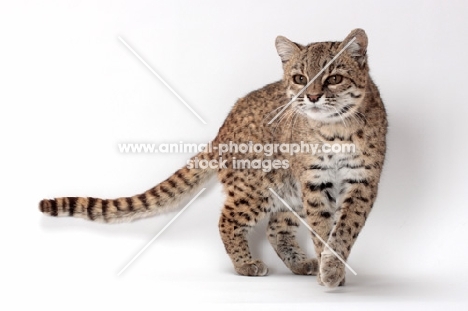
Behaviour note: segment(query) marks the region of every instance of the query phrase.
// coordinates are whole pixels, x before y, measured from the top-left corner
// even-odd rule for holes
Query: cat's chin
[[[318,122],[326,123],[333,122],[333,121],[330,117],[329,118],[330,114],[329,112],[326,112],[318,108],[310,108],[304,111],[305,114],[310,120]]]
[[[342,123],[348,118],[345,116],[335,116],[328,111],[325,111],[319,108],[310,108],[308,109],[303,111],[310,121],[313,122],[325,124]]]

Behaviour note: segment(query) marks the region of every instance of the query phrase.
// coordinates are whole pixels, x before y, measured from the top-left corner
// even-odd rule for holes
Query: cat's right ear
[[[294,54],[300,52],[300,46],[297,44],[282,36],[278,36],[276,39],[275,43],[278,54],[279,55],[281,59],[283,64],[290,60]]]

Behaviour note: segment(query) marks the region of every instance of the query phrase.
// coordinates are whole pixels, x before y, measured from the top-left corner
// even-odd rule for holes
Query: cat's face
[[[326,123],[339,122],[355,114],[365,95],[365,87],[368,74],[368,68],[366,58],[367,38],[363,30],[358,29],[351,32],[343,42],[331,42],[315,43],[305,46],[294,43],[283,37],[278,37],[276,41],[277,50],[283,62],[284,74],[284,81],[287,87],[287,96],[291,99],[299,95],[291,105],[291,109],[298,109],[304,114],[312,119]],[[322,69],[342,50],[344,51],[321,73]],[[342,49],[354,38],[353,42],[344,50]],[[309,83],[313,78],[313,82]]]

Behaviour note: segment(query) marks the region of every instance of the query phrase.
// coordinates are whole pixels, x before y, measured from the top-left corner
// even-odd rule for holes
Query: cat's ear
[[[367,50],[368,40],[367,36],[364,30],[359,28],[351,31],[351,32],[343,41],[340,48],[344,48],[349,42],[355,38],[353,42],[347,47],[346,52],[351,56],[358,62],[361,67],[365,65],[367,59],[366,54]]]
[[[283,63],[285,63],[291,59],[293,55],[299,52],[300,52],[300,46],[297,44],[282,36],[278,36],[275,41],[277,52],[281,59]]]

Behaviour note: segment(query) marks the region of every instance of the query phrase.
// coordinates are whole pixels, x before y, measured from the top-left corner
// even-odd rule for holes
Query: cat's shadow
[[[355,298],[359,300],[365,299],[369,302],[386,300],[397,301],[417,301],[438,300],[438,298],[449,296],[457,296],[457,290],[454,291],[447,288],[437,279],[428,277],[393,275],[386,274],[378,275],[372,275],[360,274],[356,276],[348,274],[346,280],[346,286],[333,289],[325,289],[326,292],[332,295],[328,298],[335,299],[333,294],[348,294],[347,297],[351,299]]]

